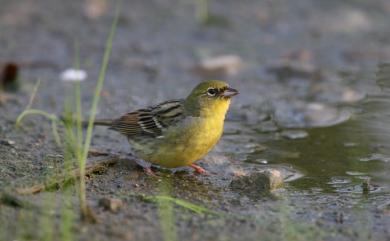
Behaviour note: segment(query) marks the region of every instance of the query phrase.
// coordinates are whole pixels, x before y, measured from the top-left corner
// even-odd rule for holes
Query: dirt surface
[[[228,115],[223,138],[216,148],[199,163],[213,174],[208,176],[195,175],[189,168],[172,171],[157,168],[158,177],[147,176],[132,161],[131,154],[103,172],[91,175],[87,178],[87,198],[100,221],[97,225],[80,221],[76,191],[72,182],[54,191],[25,196],[14,193],[16,187],[27,187],[54,177],[63,170],[63,150],[55,145],[49,121],[41,117],[28,117],[20,128],[15,128],[15,120],[27,105],[36,80],[42,80],[32,107],[57,114],[62,112],[67,91],[72,89],[71,83],[60,81],[60,73],[74,65],[76,43],[79,47],[80,66],[89,76],[82,82],[83,106],[87,117],[103,54],[105,43],[115,11],[115,3],[102,0],[74,1],[32,0],[14,1],[0,0],[0,68],[13,61],[20,67],[20,90],[0,106],[0,191],[18,199],[0,203],[0,240],[260,240],[321,240],[390,240],[390,206],[389,177],[390,166],[388,92],[381,92],[376,83],[379,63],[390,60],[390,5],[388,1],[323,1],[305,0],[291,1],[219,0],[209,1],[209,15],[207,19],[199,19],[197,12],[199,1],[169,0],[140,1],[122,1],[118,27],[98,113],[99,118],[115,117],[132,110],[169,99],[182,98],[201,80],[212,78],[224,79],[240,91]],[[229,187],[233,176],[269,169],[281,171],[286,185],[270,193],[241,192]],[[118,134],[99,127],[94,130],[93,149],[123,155],[131,152],[126,139]],[[200,68],[204,61],[227,55],[234,56],[235,61],[226,63],[217,71]],[[124,203],[118,212],[109,212],[97,204],[103,198],[119,199]],[[385,72],[382,81],[390,79],[390,71]]]

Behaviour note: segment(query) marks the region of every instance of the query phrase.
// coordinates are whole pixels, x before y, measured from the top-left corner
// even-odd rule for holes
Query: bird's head
[[[195,87],[185,101],[185,106],[188,111],[192,112],[192,114],[205,116],[220,115],[225,116],[226,112],[229,107],[231,98],[239,93],[236,89],[230,88],[226,82],[215,80],[207,81],[201,83]]]

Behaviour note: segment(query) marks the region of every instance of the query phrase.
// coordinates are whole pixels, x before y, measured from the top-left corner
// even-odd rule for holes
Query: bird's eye
[[[207,94],[210,96],[215,96],[217,94],[217,90],[213,88],[209,88],[207,91]]]

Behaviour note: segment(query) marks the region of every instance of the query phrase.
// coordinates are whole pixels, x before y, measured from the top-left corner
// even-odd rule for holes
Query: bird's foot
[[[141,167],[148,176],[157,176],[153,170],[151,169],[152,165],[151,163],[146,161],[142,159],[136,158],[135,160],[138,166],[139,165]]]
[[[157,177],[157,176],[153,170],[152,171],[151,167],[143,167],[144,172],[149,176]]]
[[[204,175],[208,175],[208,172],[206,170],[199,166],[194,164],[193,164],[189,165],[189,166],[194,169],[196,173]]]

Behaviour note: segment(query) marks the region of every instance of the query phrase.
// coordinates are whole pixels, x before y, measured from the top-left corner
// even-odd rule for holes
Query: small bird
[[[193,163],[205,156],[216,144],[219,140],[223,132],[225,116],[230,104],[231,98],[239,93],[236,89],[230,88],[228,84],[222,81],[213,80],[203,82],[195,87],[186,99],[178,100],[172,100],[132,112],[126,114],[118,119],[112,120],[96,120],[93,124],[106,126],[126,136],[134,152],[139,159],[137,163],[141,165],[147,173],[153,174],[150,168],[152,163],[163,167],[172,168],[188,166],[193,168],[198,173],[203,174],[207,172],[201,167]]]

